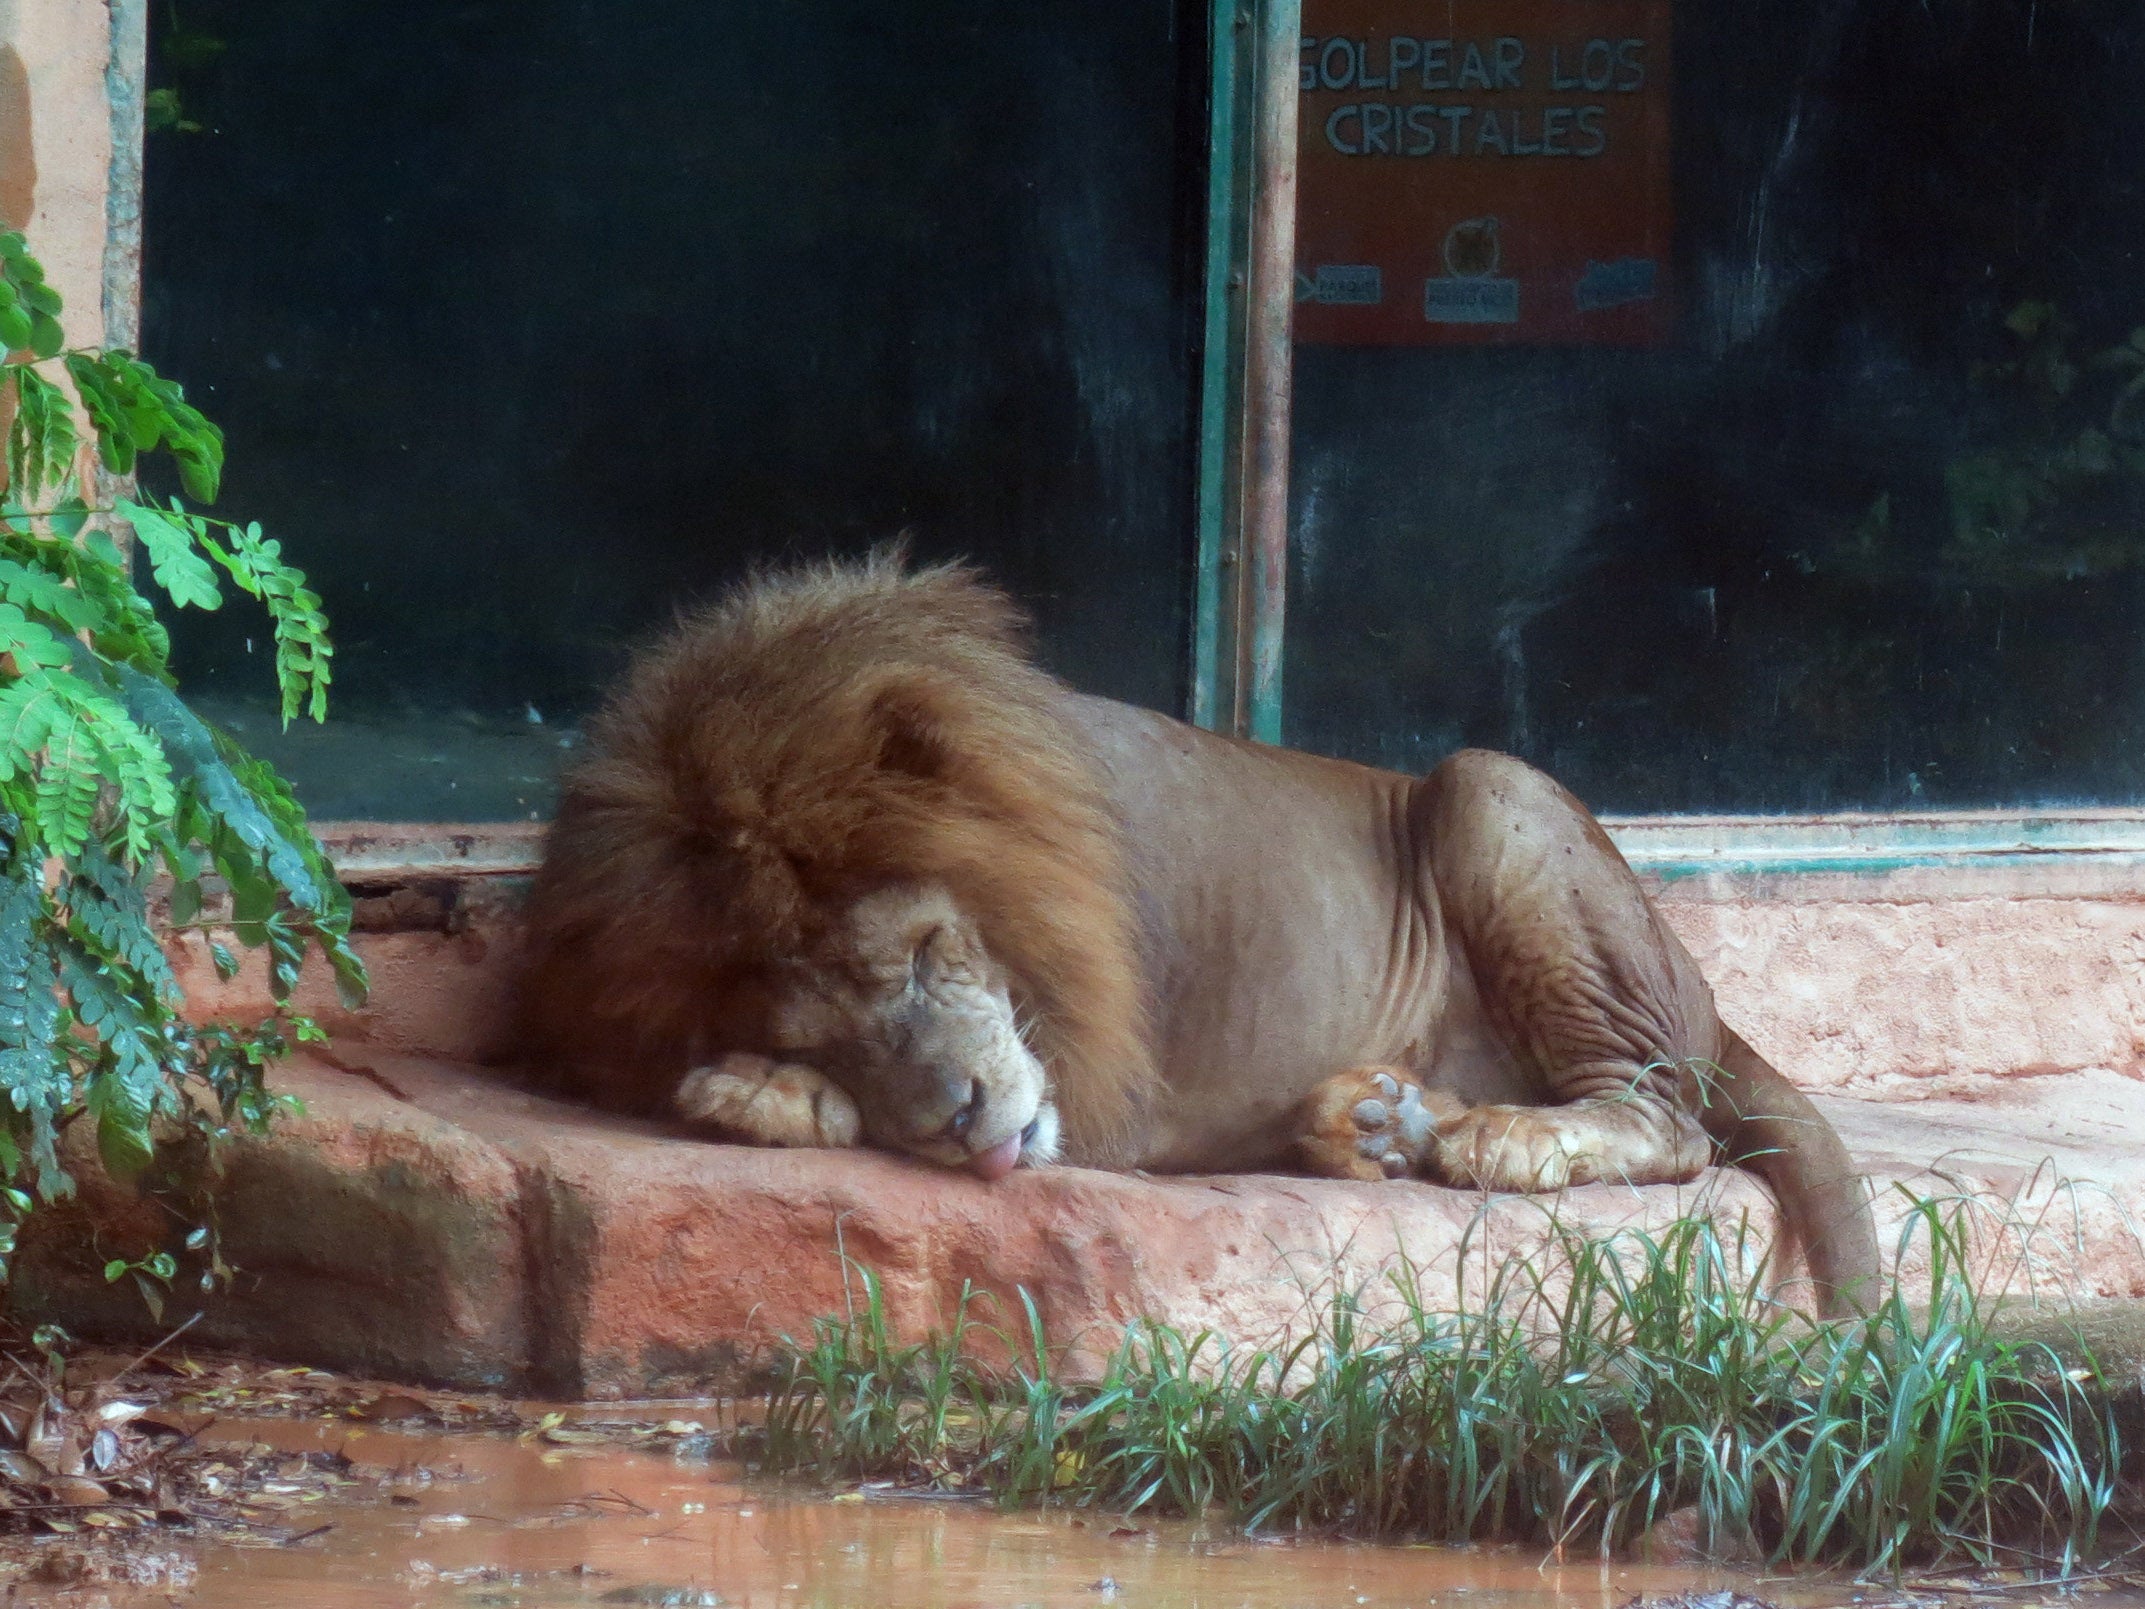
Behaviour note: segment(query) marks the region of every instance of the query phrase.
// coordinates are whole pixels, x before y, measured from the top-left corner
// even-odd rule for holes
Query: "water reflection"
[[[360,1497],[312,1504],[316,1521],[334,1528],[295,1548],[259,1548],[210,1539],[196,1544],[201,1568],[191,1591],[112,1595],[114,1605],[184,1603],[194,1609],[293,1604],[319,1609],[378,1609],[382,1606],[729,1605],[750,1609],[867,1605],[896,1609],[1023,1605],[1088,1609],[1105,1604],[1244,1609],[1312,1605],[1431,1605],[1449,1609],[1613,1609],[1637,1596],[1742,1588],[1794,1609],[1886,1598],[1821,1576],[1762,1583],[1720,1571],[1589,1561],[1556,1565],[1530,1550],[1385,1547],[1290,1539],[1251,1540],[1221,1529],[1089,1514],[1003,1512],[984,1504],[851,1492],[830,1499],[741,1483],[736,1468],[629,1450],[276,1421],[218,1427],[217,1436],[299,1449],[338,1447],[357,1464],[395,1477]]]

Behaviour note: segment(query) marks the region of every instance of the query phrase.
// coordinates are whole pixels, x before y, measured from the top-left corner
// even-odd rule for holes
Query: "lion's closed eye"
[[[910,979],[917,987],[928,988],[947,972],[951,949],[948,931],[943,925],[934,925],[923,933],[912,949],[910,963]]]

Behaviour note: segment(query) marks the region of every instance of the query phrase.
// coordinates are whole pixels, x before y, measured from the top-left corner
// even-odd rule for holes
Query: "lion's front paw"
[[[1308,1165],[1321,1175],[1371,1181],[1417,1174],[1434,1142],[1439,1124],[1465,1110],[1453,1097],[1440,1091],[1429,1091],[1400,1069],[1367,1067],[1346,1070],[1323,1083],[1307,1101],[1301,1147]]]
[[[734,1054],[688,1073],[673,1098],[674,1108],[685,1121],[714,1128],[728,1138],[766,1146],[849,1148],[858,1144],[861,1128],[859,1112],[851,1096],[815,1069],[754,1055]]]

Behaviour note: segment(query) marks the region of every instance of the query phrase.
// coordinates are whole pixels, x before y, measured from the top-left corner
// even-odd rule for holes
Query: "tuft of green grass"
[[[1062,1378],[1034,1302],[1022,1291],[1020,1334],[987,1322],[988,1302],[966,1288],[950,1330],[910,1345],[891,1337],[876,1276],[850,1264],[858,1293],[847,1313],[778,1348],[758,1458],[765,1471],[840,1480],[886,1477],[985,1491],[1007,1500],[1223,1516],[1250,1529],[1303,1528],[1381,1538],[1533,1540],[1558,1550],[1619,1548],[1674,1512],[1693,1509],[1701,1542],[1720,1554],[1886,1570],[1944,1558],[2034,1560],[2068,1569],[2093,1552],[2115,1493],[2121,1450],[2111,1391],[2096,1369],[2037,1341],[1993,1332],[1967,1272],[1961,1208],[1919,1201],[1901,1235],[1928,1239],[1927,1292],[1893,1283],[1864,1320],[1813,1325],[1767,1293],[1743,1231],[1726,1235],[1707,1217],[1596,1238],[1558,1227],[1546,1252],[1494,1266],[1452,1312],[1425,1309],[1412,1268],[1395,1269],[1375,1318],[1360,1293],[1333,1298],[1293,1343],[1258,1349],[1148,1321],[1130,1325],[1098,1380]],[[973,1343],[987,1338],[1010,1363],[978,1362]]]

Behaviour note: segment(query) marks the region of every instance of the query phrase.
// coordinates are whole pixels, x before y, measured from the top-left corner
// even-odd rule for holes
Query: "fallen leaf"
[[[567,1446],[603,1446],[613,1444],[617,1438],[605,1432],[560,1426],[543,1430],[540,1434],[541,1439],[548,1444]]]
[[[384,1392],[353,1410],[352,1417],[372,1422],[391,1422],[428,1417],[433,1412],[427,1403],[406,1394],[394,1392]]]

